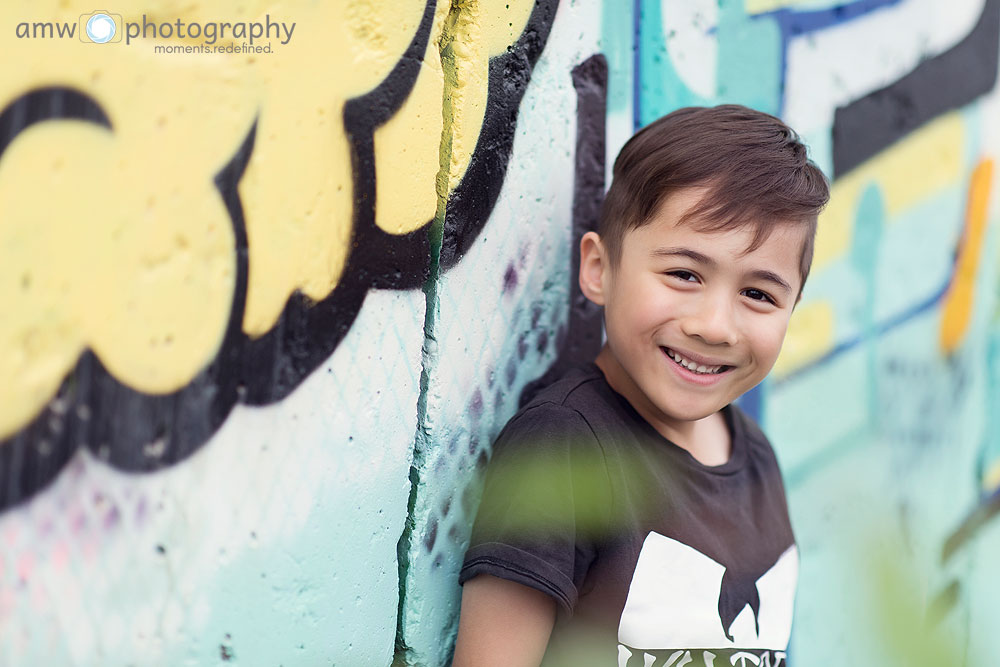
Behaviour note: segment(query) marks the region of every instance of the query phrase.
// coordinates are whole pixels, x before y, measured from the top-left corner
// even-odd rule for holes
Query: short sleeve
[[[460,584],[483,573],[523,584],[552,596],[568,613],[573,611],[582,582],[596,554],[596,536],[602,534],[609,516],[610,494],[606,465],[599,443],[583,416],[575,410],[551,403],[544,403],[526,409],[510,421],[498,437],[487,473],[482,499],[460,577]]]

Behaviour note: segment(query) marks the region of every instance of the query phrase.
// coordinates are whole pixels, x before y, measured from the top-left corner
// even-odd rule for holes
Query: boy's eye
[[[689,271],[681,270],[674,270],[666,274],[677,278],[683,281],[688,282],[697,282],[697,276]]]
[[[744,295],[753,300],[775,304],[775,302],[773,298],[765,292],[760,290],[751,288],[751,289],[744,290]]]

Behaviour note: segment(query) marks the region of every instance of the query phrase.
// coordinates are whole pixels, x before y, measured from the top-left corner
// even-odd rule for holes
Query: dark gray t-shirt
[[[734,405],[722,411],[733,441],[730,460],[721,466],[705,466],[657,432],[607,382],[596,364],[576,369],[540,393],[508,422],[496,441],[471,542],[459,581],[485,573],[530,586],[555,598],[560,608],[545,663],[555,662],[554,654],[586,641],[591,659],[595,642],[606,659],[591,664],[651,667],[746,665],[783,666],[791,625],[798,561],[781,477],[772,448],[757,426]]]

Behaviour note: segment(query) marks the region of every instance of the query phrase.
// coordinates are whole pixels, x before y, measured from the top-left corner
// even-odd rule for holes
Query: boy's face
[[[653,418],[669,429],[713,414],[759,383],[771,369],[778,355],[801,286],[799,263],[806,231],[799,225],[777,224],[761,247],[747,253],[753,232],[747,228],[710,234],[676,223],[699,199],[703,191],[689,188],[669,196],[648,224],[625,234],[620,262],[612,269],[604,256],[598,300],[605,306],[607,345],[598,360],[616,388],[648,419]]]

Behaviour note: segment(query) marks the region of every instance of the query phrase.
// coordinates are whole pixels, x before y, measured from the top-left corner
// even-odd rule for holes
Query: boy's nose
[[[681,326],[682,332],[691,337],[697,338],[710,345],[734,345],[739,340],[730,303],[721,297],[710,297],[706,296],[682,319]]]

